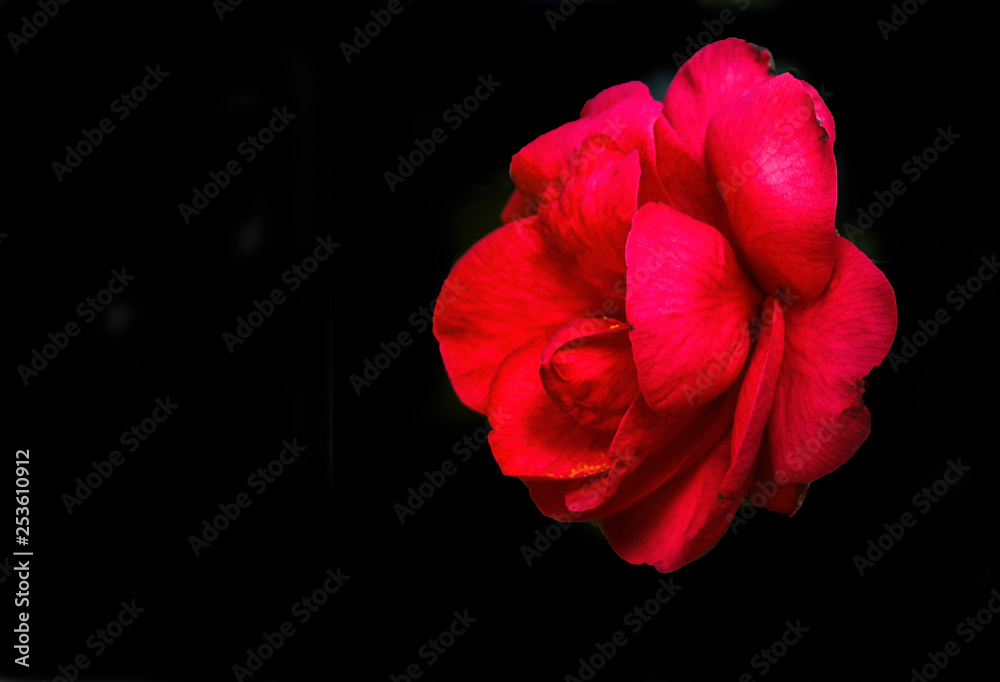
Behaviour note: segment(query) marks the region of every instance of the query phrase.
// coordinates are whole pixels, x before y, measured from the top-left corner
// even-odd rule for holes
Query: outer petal
[[[847,239],[838,238],[836,263],[827,289],[822,296],[811,304],[793,303],[786,312],[786,336],[784,358],[777,385],[768,427],[768,436],[773,468],[797,483],[808,483],[831,472],[848,460],[866,439],[870,429],[870,413],[863,403],[864,377],[889,353],[896,329],[896,308],[893,290],[879,269]]]
[[[613,549],[623,558],[631,563],[650,563],[662,572],[674,571],[705,554],[724,534],[728,526],[727,517],[739,507],[749,476],[735,499],[727,499],[719,495],[719,486],[730,468],[731,446],[728,434],[716,443],[711,452],[644,500],[621,513],[603,520],[602,527]]]
[[[587,479],[576,482],[566,490],[566,504],[568,509],[578,513],[586,512],[588,518],[600,518],[616,514],[648,496],[665,483],[708,454],[720,439],[731,429],[737,394],[734,389],[699,408],[680,414],[658,414],[649,407],[641,395],[637,396],[621,423],[610,448],[610,469]]]
[[[626,272],[625,245],[637,205],[640,176],[638,152],[625,153],[608,136],[591,136],[583,141],[579,150],[572,153],[566,182],[550,184],[541,204],[540,215],[549,235],[561,250],[575,256],[583,271],[600,278],[610,273],[619,276]]]
[[[751,336],[759,336],[747,367],[747,371],[740,388],[733,426],[732,449],[733,465],[722,484],[720,492],[724,496],[733,497],[755,468],[758,452],[770,411],[782,361],[784,342],[784,321],[781,309],[773,298],[768,297],[765,302],[759,323],[752,328]]]
[[[786,514],[790,518],[800,509],[805,499],[809,487],[809,483],[792,483],[788,481],[787,475],[783,473],[779,475],[774,469],[767,444],[768,438],[766,431],[757,461],[757,467],[751,484],[746,493],[747,498],[753,505]]]
[[[834,119],[829,109],[819,93],[815,88],[805,81],[799,81],[803,89],[811,98],[815,107],[816,115],[819,120],[819,125],[826,131],[832,143],[836,139]]]
[[[590,479],[586,478],[578,479],[543,479],[523,478],[522,481],[528,489],[531,499],[543,515],[561,520],[584,521],[596,519],[598,517],[585,513],[572,512],[566,505],[565,497],[567,490]]]
[[[748,324],[763,298],[742,270],[725,238],[714,228],[694,220],[663,204],[652,203],[644,206],[636,213],[627,246],[628,265],[626,303],[640,387],[649,405],[657,410],[684,410],[703,404],[722,393],[739,376],[750,347]]]
[[[622,103],[631,104],[644,101],[650,97],[648,86],[636,80],[608,88],[586,102],[581,111],[581,118],[593,117],[610,110]]]
[[[661,105],[653,99],[645,85],[633,82],[612,87],[604,91],[587,103],[579,120],[570,122],[542,135],[521,149],[512,159],[510,170],[511,177],[517,187],[528,196],[541,199],[550,183],[562,181],[571,154],[581,146],[584,139],[593,135],[603,135],[611,138],[624,151],[638,150],[643,175],[640,202],[659,196],[660,188],[657,172],[653,125],[661,116]]]
[[[773,60],[767,50],[739,39],[731,38],[710,44],[699,51],[681,67],[670,85],[664,101],[663,114],[682,139],[693,157],[700,162],[703,158],[706,129],[713,116],[730,103],[743,97],[769,80],[775,74]]]
[[[503,415],[488,436],[493,454],[504,474],[509,476],[556,479],[585,477],[605,470],[610,466],[607,454],[613,437],[612,433],[582,426],[552,402],[542,385],[539,375],[539,358],[537,349],[530,344],[509,355],[501,365],[491,388],[489,406],[490,413]]]
[[[538,356],[552,334],[572,319],[586,316],[588,309],[614,292],[599,292],[583,283],[576,263],[551,245],[543,236],[537,216],[506,224],[479,241],[456,263],[445,282],[434,310],[434,333],[440,344],[441,354],[453,386],[463,402],[479,412],[485,412],[490,386],[498,367],[507,355],[533,339],[536,350],[536,373]]]
[[[606,318],[583,318],[571,322],[554,336],[542,354],[540,376],[543,387],[555,404],[581,424],[615,432],[639,389],[628,334],[629,326],[617,320]]]
[[[501,213],[501,223],[506,223],[539,214],[539,209],[538,202],[523,192],[515,188],[515,189]]]
[[[775,294],[780,287],[811,299],[823,291],[832,270],[837,235],[834,225],[837,193],[836,168],[831,138],[818,122],[815,100],[791,74],[783,74],[721,110],[712,120],[707,133],[706,158],[727,203],[734,248],[766,293]]]

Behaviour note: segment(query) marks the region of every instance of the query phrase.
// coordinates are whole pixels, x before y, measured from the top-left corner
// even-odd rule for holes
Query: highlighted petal
[[[759,307],[762,296],[742,270],[730,246],[718,231],[663,204],[652,203],[644,206],[636,213],[626,249],[628,262],[626,305],[640,387],[649,405],[657,411],[680,411],[699,406],[718,396],[734,382],[742,369],[750,348],[749,321]]]
[[[785,73],[723,109],[712,120],[707,132],[706,159],[727,204],[734,249],[767,294],[774,295],[780,288],[812,300],[823,291],[832,271],[837,236],[834,223],[837,195],[836,165],[830,136],[818,122],[816,104],[801,82]]]

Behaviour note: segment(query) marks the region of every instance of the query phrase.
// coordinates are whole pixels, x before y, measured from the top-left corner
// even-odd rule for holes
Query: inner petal
[[[742,370],[751,346],[748,321],[760,307],[763,297],[742,269],[725,237],[715,228],[683,214],[664,204],[649,203],[637,210],[626,248],[628,269],[626,303],[641,391],[650,407],[659,412],[679,412],[692,409],[711,401],[731,386]]]
[[[585,426],[612,431],[616,430],[639,388],[629,335],[630,325],[617,319],[605,317],[576,318],[555,333],[542,354],[540,373],[541,380],[547,394],[559,408]]]

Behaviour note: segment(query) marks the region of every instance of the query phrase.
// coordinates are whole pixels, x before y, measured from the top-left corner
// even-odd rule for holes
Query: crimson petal
[[[677,411],[699,406],[719,395],[733,383],[741,371],[750,348],[748,324],[763,297],[741,268],[725,238],[715,229],[662,204],[649,203],[636,213],[626,249],[628,263],[626,305],[640,387],[649,405],[659,411]]]
[[[552,246],[543,233],[538,216],[506,224],[480,240],[454,265],[437,300],[434,313],[434,333],[439,342],[444,365],[460,400],[473,409],[485,414],[491,383],[501,362],[512,352],[528,342],[535,342],[536,362],[551,335],[572,319],[586,316],[594,302],[607,298],[609,292],[597,291],[585,284],[575,260]]]
[[[498,370],[490,391],[489,412],[493,429],[488,436],[492,451],[503,473],[509,476],[554,479],[579,478],[599,473],[609,467],[608,453],[614,434],[584,426],[553,403],[543,386],[539,374],[539,355],[536,347],[527,345],[506,358]]]
[[[736,38],[729,38],[706,46],[681,66],[669,87],[664,102],[663,113],[696,160],[703,161],[706,129],[713,116],[730,103],[743,97],[774,77],[774,64],[769,51]]]
[[[573,321],[556,333],[542,354],[540,376],[544,388],[555,404],[583,425],[611,431],[617,430],[622,418],[638,391],[638,386],[628,334],[629,326],[617,320],[606,318],[581,318]]]
[[[835,266],[827,290],[814,303],[793,303],[785,314],[785,348],[768,427],[768,438],[773,468],[797,483],[808,483],[830,473],[849,459],[866,439],[870,430],[870,414],[863,402],[864,378],[889,353],[896,329],[896,310],[894,292],[881,271],[849,241],[838,237]]]
[[[672,479],[642,501],[618,514],[602,520],[602,528],[612,547],[618,555],[633,564],[652,563],[660,572],[670,572],[678,569],[708,552],[724,534],[728,526],[728,519],[739,507],[746,484],[735,499],[727,499],[719,494],[719,487],[730,468],[731,458],[730,433],[718,440],[710,452],[681,474]]]
[[[784,321],[782,311],[775,299],[768,297],[765,302],[759,324],[754,327],[754,333],[760,337],[757,341],[740,388],[733,426],[732,451],[733,465],[722,484],[720,493],[732,498],[744,484],[747,476],[754,470],[760,445],[770,412],[782,361],[784,345]]]
[[[834,224],[837,196],[836,164],[830,135],[820,125],[814,100],[804,86],[790,74],[783,74],[721,110],[712,120],[707,131],[706,158],[726,201],[734,249],[765,292],[773,296],[781,288],[811,300],[823,290],[832,272],[837,234]]]

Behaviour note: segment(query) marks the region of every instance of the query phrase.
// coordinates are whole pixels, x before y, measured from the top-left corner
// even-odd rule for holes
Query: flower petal
[[[641,394],[636,397],[622,421],[611,445],[609,469],[590,478],[572,483],[565,492],[567,509],[575,513],[586,513],[586,518],[600,518],[616,514],[644,498],[708,453],[731,428],[737,393],[731,390],[715,400],[699,408],[678,414],[658,414],[647,405]]]
[[[562,180],[571,154],[580,147],[585,139],[593,135],[603,135],[611,138],[625,153],[637,149],[643,176],[640,191],[640,203],[660,195],[660,187],[656,169],[656,157],[653,130],[654,122],[661,117],[661,105],[652,98],[646,86],[640,83],[632,82],[612,87],[599,94],[585,105],[579,120],[567,123],[537,138],[513,156],[510,168],[510,175],[516,186],[529,197],[535,197],[540,201],[549,185]]]
[[[819,124],[825,131],[829,137],[831,142],[834,142],[836,138],[835,126],[833,116],[820,94],[815,88],[805,81],[798,81],[803,89],[811,98],[815,107],[816,115],[819,120]]]
[[[539,212],[538,202],[533,200],[530,196],[515,188],[515,189],[501,213],[501,223],[506,223],[535,215]]]
[[[756,466],[757,456],[771,409],[775,389],[781,366],[784,346],[784,321],[781,308],[773,298],[768,297],[765,301],[759,323],[752,328],[751,336],[759,336],[747,367],[746,374],[740,387],[733,425],[732,450],[733,465],[722,484],[720,494],[729,497],[736,495]]]
[[[757,460],[757,467],[752,482],[746,494],[747,498],[753,505],[786,514],[790,518],[800,509],[805,499],[809,487],[809,483],[791,483],[783,472],[779,474],[774,469],[767,444],[767,430]]]
[[[763,298],[740,267],[730,246],[718,231],[663,204],[645,204],[636,214],[626,249],[628,262],[626,305],[640,387],[647,402],[656,410],[684,410],[703,404],[722,393],[739,375],[750,348],[748,324]]]
[[[434,333],[439,342],[444,364],[457,394],[466,405],[482,413],[486,410],[490,386],[498,367],[506,356],[533,339],[536,349],[536,374],[538,357],[551,335],[572,319],[586,316],[593,304],[616,294],[610,289],[606,292],[597,291],[584,281],[574,260],[553,247],[544,237],[537,216],[506,224],[480,240],[454,265],[437,300],[434,313]]]
[[[610,466],[607,454],[613,438],[613,433],[583,426],[576,420],[562,411],[548,396],[539,377],[539,356],[537,348],[529,344],[508,356],[499,367],[490,392],[489,413],[498,416],[489,437],[492,452],[503,473],[510,476],[554,479],[577,478],[600,473]]]
[[[836,262],[827,290],[814,303],[793,303],[785,313],[785,348],[768,427],[768,441],[774,470],[787,475],[791,482],[808,483],[830,473],[849,459],[866,439],[870,429],[870,413],[863,403],[864,377],[886,357],[896,332],[896,308],[893,290],[880,270],[848,240],[838,237]]]
[[[712,177],[700,158],[693,157],[690,150],[665,118],[660,118],[654,125],[658,173],[663,186],[665,202],[674,208],[700,221],[715,227],[725,234],[729,233],[728,216],[725,205]]]
[[[549,236],[560,249],[576,258],[582,271],[602,279],[608,272],[621,277],[626,271],[625,247],[633,216],[636,210],[640,175],[638,153],[634,151],[626,154],[608,136],[590,136],[583,141],[579,150],[572,153],[565,182],[551,184],[542,200],[540,214]]]
[[[769,51],[739,39],[729,38],[706,46],[682,65],[669,87],[664,102],[663,113],[685,144],[695,160],[703,161],[706,129],[713,116],[730,103],[743,97],[774,77],[774,64]]]
[[[644,101],[648,98],[652,99],[647,85],[638,81],[632,81],[608,88],[586,102],[581,111],[581,118],[593,117],[610,110],[622,103],[631,104]]]
[[[811,300],[825,287],[832,269],[837,235],[834,224],[837,195],[836,165],[830,137],[818,122],[816,104],[801,82],[784,73],[721,110],[712,120],[707,132],[706,159],[727,203],[734,250],[765,292],[774,295],[780,287]]]
[[[608,318],[582,318],[573,321],[556,333],[542,354],[540,376],[542,384],[552,401],[581,424],[605,430],[616,431],[626,411],[639,391],[628,333],[630,326],[617,320]]]
[[[590,479],[587,478],[577,479],[550,479],[524,478],[520,480],[527,486],[532,501],[541,513],[547,517],[562,520],[583,521],[592,520],[598,517],[584,513],[580,514],[569,510],[566,504],[566,493],[570,488]]]
[[[745,486],[735,500],[719,496],[719,486],[730,468],[731,445],[728,433],[717,441],[709,453],[642,501],[620,513],[602,520],[602,527],[613,549],[625,560],[635,564],[648,563],[663,573],[678,569],[708,552],[724,534],[728,526],[727,515],[733,514],[740,505]]]

